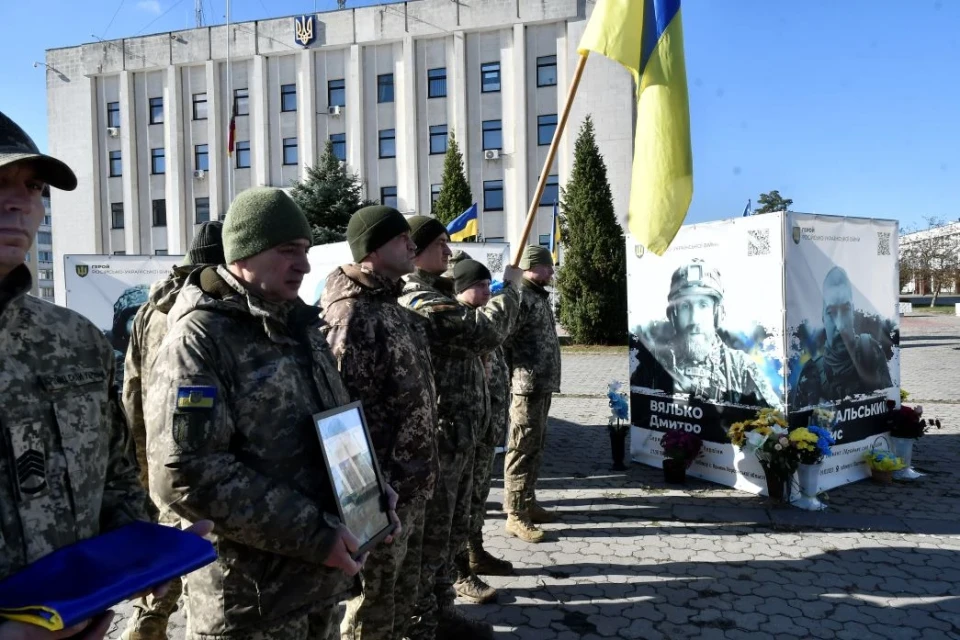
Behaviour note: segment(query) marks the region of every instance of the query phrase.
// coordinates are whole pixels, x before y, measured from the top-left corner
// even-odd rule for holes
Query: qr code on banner
[[[770,246],[769,229],[763,230],[748,230],[748,256],[770,255]]]
[[[891,239],[891,232],[877,232],[878,237],[877,246],[877,255],[882,256],[887,256],[891,255],[891,249],[890,245]]]
[[[503,253],[487,253],[487,266],[491,273],[500,273],[503,269]]]

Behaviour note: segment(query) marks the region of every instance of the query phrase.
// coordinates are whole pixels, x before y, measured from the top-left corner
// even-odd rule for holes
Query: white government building
[[[593,3],[582,0],[417,0],[330,12],[213,26],[81,45],[46,51],[50,151],[77,171],[80,185],[75,192],[52,191],[53,247],[57,303],[64,304],[64,254],[172,255],[186,252],[197,224],[225,215],[232,181],[234,194],[257,184],[287,187],[317,160],[327,141],[364,181],[367,197],[391,204],[407,214],[429,213],[440,184],[447,136],[454,133],[463,151],[473,198],[479,203],[481,234],[486,240],[518,241],[578,55],[576,49]],[[530,243],[549,241],[553,202],[571,169],[575,136],[585,115],[592,114],[620,218],[624,220],[628,200],[635,118],[634,88],[631,76],[617,64],[594,54],[589,60]],[[227,152],[230,110],[236,109],[236,148],[231,158]]]

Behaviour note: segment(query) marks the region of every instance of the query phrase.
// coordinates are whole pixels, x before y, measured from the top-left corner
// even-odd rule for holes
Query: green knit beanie
[[[230,264],[292,241],[303,239],[312,244],[312,230],[301,209],[283,189],[268,187],[258,187],[246,190],[237,195],[228,211],[223,229],[223,241],[226,264]]]
[[[492,277],[488,268],[480,262],[470,259],[466,259],[458,262],[454,268],[454,276],[455,292],[458,294],[484,280],[491,281]]]
[[[411,217],[408,221],[411,231],[411,238],[416,245],[416,254],[418,255],[438,237],[443,234],[447,233],[446,229],[442,223],[434,217],[419,215]]]
[[[409,232],[410,228],[405,218],[397,209],[382,205],[376,205],[363,208],[354,213],[348,222],[346,237],[355,262],[359,262],[397,236]]]
[[[523,252],[522,257],[519,263],[519,269],[528,270],[539,265],[554,266],[552,255],[548,249],[540,246],[528,245]]]

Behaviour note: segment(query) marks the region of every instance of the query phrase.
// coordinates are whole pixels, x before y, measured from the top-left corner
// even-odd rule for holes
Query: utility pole
[[[338,9],[342,10],[346,8],[346,0],[337,0]]]
[[[194,12],[195,16],[195,27],[200,28],[204,26],[203,4],[202,0],[195,0],[195,8]]]

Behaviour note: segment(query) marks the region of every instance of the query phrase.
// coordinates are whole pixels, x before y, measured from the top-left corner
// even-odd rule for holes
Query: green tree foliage
[[[770,192],[761,194],[758,199],[759,208],[754,211],[754,215],[780,211],[787,211],[793,203],[792,199],[784,199],[776,189]]]
[[[291,195],[304,212],[313,230],[314,244],[323,244],[345,240],[346,228],[351,215],[359,209],[377,202],[363,199],[363,183],[359,176],[349,171],[346,165],[334,155],[332,142],[328,141],[323,154],[315,166],[306,169],[306,179],[295,182],[292,188]]]
[[[627,305],[625,241],[623,231],[616,218],[606,166],[597,146],[591,117],[586,118],[576,142],[572,174],[561,196],[563,261],[558,273],[557,284],[561,300],[560,321],[577,344],[625,344],[627,337]]]
[[[444,165],[441,188],[437,199],[433,206],[433,215],[446,225],[464,212],[472,205],[473,201],[471,190],[465,175],[463,157],[460,151],[454,135],[451,133],[444,161]]]

